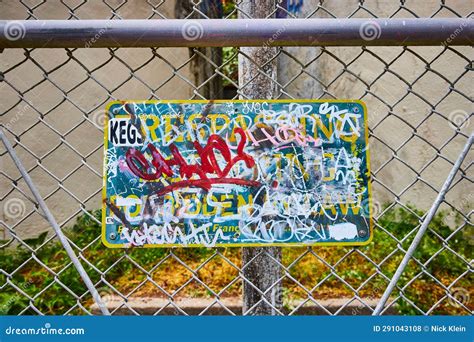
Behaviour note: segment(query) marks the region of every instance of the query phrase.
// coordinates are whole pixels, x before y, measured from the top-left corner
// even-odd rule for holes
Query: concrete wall
[[[369,125],[375,138],[370,139],[372,170],[380,182],[373,182],[374,197],[380,208],[383,203],[396,201],[396,195],[400,194],[399,200],[404,203],[410,202],[423,209],[428,209],[437,194],[431,187],[440,189],[452,165],[440,157],[424,169],[437,156],[438,148],[441,155],[453,163],[467,139],[455,133],[456,125],[461,126],[461,132],[467,135],[474,131],[470,119],[473,111],[472,96],[473,76],[466,70],[473,55],[471,47],[455,47],[453,51],[443,52],[444,46],[431,47],[413,47],[405,50],[401,47],[370,47],[364,52],[358,47],[327,48],[319,58],[321,49],[316,47],[304,48],[291,47],[284,49],[301,62],[295,62],[291,57],[283,55],[280,60],[279,82],[286,86],[284,90],[297,98],[333,97],[338,99],[351,98],[362,98],[366,102],[369,115]],[[343,17],[366,18],[371,16],[362,8],[354,14],[357,1],[334,0],[323,3],[327,12],[322,10],[314,11],[319,1],[307,0],[295,16],[302,18],[310,16],[317,18]],[[394,14],[400,7],[398,1],[365,1],[363,7],[380,17],[414,18],[406,9]],[[470,182],[464,180],[449,192],[447,198],[451,203],[455,203],[467,213],[473,202],[471,194],[474,188]],[[406,1],[406,7],[421,17],[430,17],[440,8],[439,1]],[[451,1],[446,5],[462,16],[467,16],[472,11],[472,1]],[[453,13],[444,8],[435,17],[453,17]],[[393,150],[397,150],[397,160],[392,159]],[[468,165],[472,157],[471,153],[463,165]],[[417,181],[417,171],[425,182]],[[409,94],[407,83],[414,85]],[[290,81],[299,73],[303,73],[296,80]],[[321,83],[327,86],[323,94]],[[449,91],[453,84],[456,91]],[[403,164],[409,164],[414,170]]]
[[[155,57],[151,49],[86,49],[56,50],[38,49],[30,52],[19,49],[6,50],[0,54],[0,70],[4,75],[4,81],[0,83],[0,109],[2,123],[21,138],[16,151],[27,168],[57,219],[64,226],[72,224],[76,215],[83,210],[98,209],[101,203],[102,139],[103,108],[111,99],[187,99],[192,97],[191,77],[186,62],[189,57],[188,48],[158,48]],[[472,123],[468,122],[472,111],[472,75],[465,74],[468,60],[472,60],[472,47],[460,47],[443,53],[444,46],[410,48],[405,50],[401,47],[361,48],[329,48],[318,58],[319,48],[285,48],[286,52],[297,58],[300,64],[283,54],[279,58],[279,83],[287,85],[284,90],[295,98],[362,98],[367,104],[371,129],[374,136],[370,142],[372,165],[377,181],[373,182],[375,202],[379,204],[398,200],[404,203],[412,202],[422,209],[427,209],[437,194],[431,187],[440,188],[451,166],[444,158],[454,162],[466,139],[455,132],[452,120],[459,124],[466,118],[461,130],[465,134],[472,133]],[[30,194],[22,180],[14,191],[11,180],[20,176],[7,154],[1,157],[0,194],[2,200],[0,218],[5,224],[18,227],[14,230],[22,238],[36,235],[48,228],[46,223],[38,214],[28,215],[35,208],[18,190]],[[465,213],[472,204],[473,185],[464,179],[448,193],[447,200]],[[81,19],[112,18],[110,8],[100,1],[90,1],[73,12]],[[38,19],[65,19],[70,17],[68,9],[58,1],[49,1],[32,12]],[[150,5],[139,0],[128,3],[116,12],[125,19],[148,18],[152,13]],[[0,1],[0,19],[25,19],[28,15],[24,6],[17,1]],[[381,17],[391,16],[399,6],[398,1],[365,1],[364,6]],[[336,1],[324,2],[325,8],[338,17],[348,17],[357,7],[357,1]],[[439,1],[407,1],[405,6],[423,17],[430,16],[439,8]],[[450,1],[448,5],[465,17],[473,5],[468,1]],[[174,1],[167,1],[156,9],[167,18],[173,18]],[[306,1],[296,16],[307,16],[317,1]],[[402,10],[394,17],[414,17],[409,12]],[[330,17],[326,12],[319,10],[313,17]],[[353,17],[368,17],[367,12],[360,10]],[[453,16],[448,10],[444,10],[436,17]],[[403,80],[409,83],[416,81],[407,95],[407,85]],[[421,174],[422,182],[405,163]],[[438,152],[443,156],[429,165]],[[120,1],[107,1],[115,7]],[[392,149],[397,151],[395,160]],[[472,152],[467,159],[472,160]]]

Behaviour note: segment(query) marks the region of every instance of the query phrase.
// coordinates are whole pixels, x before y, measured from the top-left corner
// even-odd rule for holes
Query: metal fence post
[[[13,160],[21,175],[38,203],[46,218],[54,230],[58,238],[79,274],[84,283],[91,294],[95,302],[103,315],[111,315],[106,305],[102,299],[87,273],[80,262],[66,237],[62,231],[36,187],[31,178],[18,157],[2,129],[0,127],[0,139]]]
[[[281,275],[281,247],[245,247],[242,252],[243,298],[243,315],[274,315],[279,313],[282,306]],[[262,47],[242,47],[239,56],[239,96],[244,99],[272,99],[277,93],[276,81],[277,63],[275,57],[278,48],[263,45]],[[251,14],[253,18],[265,18],[273,11],[274,0],[260,0],[258,1],[243,1],[240,6],[239,16],[244,17],[244,13]]]
[[[109,310],[114,314],[237,314],[239,302],[234,297],[240,284],[244,293],[243,314],[368,314],[375,305],[375,314],[437,314],[473,314],[469,280],[472,274],[471,242],[473,169],[468,162],[460,168],[441,202],[435,200],[456,155],[472,131],[472,100],[468,81],[472,74],[472,58],[468,55],[474,39],[474,25],[467,2],[430,1],[373,6],[384,2],[305,1],[245,0],[225,3],[224,19],[213,19],[208,4],[222,4],[220,0],[192,1],[129,2],[89,1],[74,7],[64,2],[43,1],[35,5],[0,1],[0,73],[0,113],[3,130],[15,136],[15,152],[27,157],[21,159],[27,173],[42,182],[41,197],[48,205],[62,233],[69,229],[78,216],[101,223],[85,210],[101,203],[103,122],[105,102],[126,96],[131,91],[136,99],[218,99],[224,80],[236,87],[234,57],[240,54],[240,97],[244,99],[266,98],[313,99],[357,98],[367,103],[372,155],[373,202],[364,204],[363,211],[372,206],[377,226],[375,246],[360,248],[309,248],[286,249],[283,264],[279,248],[246,248],[240,264],[236,251],[211,248],[206,255],[187,250],[149,250],[137,259],[138,252],[101,250],[99,231],[87,230],[87,245],[73,232],[67,240],[80,262],[100,272],[102,280],[92,284],[109,293],[106,305],[93,305],[87,290],[79,294],[59,277],[50,280],[42,258],[44,247],[65,250],[55,238],[43,246],[28,242],[37,233],[43,212],[24,203],[25,190],[7,151],[1,150],[0,185],[0,252],[15,254],[17,241],[29,251],[10,263],[8,258],[0,258],[1,293],[0,311],[21,314],[89,314]],[[390,261],[398,255],[406,260],[419,249],[431,253],[415,276],[408,275],[405,260],[391,280],[385,276],[399,266]],[[26,289],[23,279],[39,269],[49,285]],[[425,236],[417,247],[406,248],[400,243],[417,233]],[[221,57],[207,52],[230,47],[246,47]],[[50,260],[56,274],[67,271],[72,265]],[[50,300],[70,297],[63,307],[50,310]],[[380,276],[390,284],[378,305]],[[174,4],[186,7],[185,15],[173,15]],[[393,231],[391,222],[402,224],[407,233]],[[433,207],[422,219],[415,210]],[[414,18],[398,18],[408,10]],[[282,283],[285,290],[285,301],[281,305]],[[411,278],[402,286],[400,275]],[[437,214],[446,206],[446,216]]]
[[[389,298],[412,256],[422,239],[430,223],[444,199],[461,165],[469,151],[473,143],[474,136],[472,133],[465,144],[464,148],[460,153],[448,176],[432,206],[426,216],[423,222],[396,271],[390,282],[377,305],[372,315],[375,316],[381,314],[385,305]]]

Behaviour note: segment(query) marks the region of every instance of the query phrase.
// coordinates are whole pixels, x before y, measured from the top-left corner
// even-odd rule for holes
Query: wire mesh
[[[123,48],[93,49],[93,40],[80,49],[7,49],[0,53],[0,111],[4,130],[97,288],[114,314],[241,314],[241,291],[245,277],[242,269],[240,249],[232,248],[107,250],[100,241],[100,216],[97,210],[101,205],[104,109],[107,102],[118,99],[174,99],[245,98],[252,81],[239,87],[237,67],[239,58],[255,63],[239,48]],[[281,266],[283,309],[274,307],[277,314],[366,314],[372,312],[472,130],[472,48],[443,45],[436,47],[405,47],[401,41],[398,46],[337,48],[299,47],[274,48],[274,58],[278,64],[278,75],[267,75],[264,65],[257,65],[262,76],[269,78],[277,90],[277,98],[362,99],[368,106],[375,220],[375,241],[364,247],[283,248]],[[97,312],[92,299],[3,147],[0,177],[2,209],[1,222],[0,310],[5,314],[88,314]],[[460,169],[425,237],[389,301],[384,313],[417,314],[472,314],[472,247],[474,243],[471,219],[473,201],[472,156],[471,151]],[[67,19],[71,20],[102,19],[234,18],[238,15],[252,18],[252,13],[242,12],[240,1],[41,1],[0,2],[0,19]],[[423,5],[408,1],[277,1],[268,17],[309,18],[368,18],[368,30],[361,33],[364,39],[374,39],[380,27],[370,25],[370,18],[471,17],[469,2],[426,1]],[[199,32],[199,26],[194,26],[186,33],[191,41]]]

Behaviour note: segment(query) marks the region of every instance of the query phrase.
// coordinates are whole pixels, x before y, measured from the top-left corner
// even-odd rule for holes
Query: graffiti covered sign
[[[105,128],[105,142],[102,240],[107,247],[217,246],[307,245],[362,245],[371,241],[371,202],[370,195],[367,115],[365,105],[359,101],[331,101],[327,100],[223,101],[118,101],[108,104]]]

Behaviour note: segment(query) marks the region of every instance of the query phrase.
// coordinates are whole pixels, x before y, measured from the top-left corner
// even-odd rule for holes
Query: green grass
[[[283,248],[283,264],[288,267],[297,258],[306,253],[302,259],[288,270],[289,274],[309,291],[327,275],[327,280],[310,293],[316,298],[352,297],[355,289],[361,297],[377,299],[382,294],[388,282],[377,271],[377,265],[388,278],[393,275],[403,256],[397,248],[397,242],[387,234],[393,234],[400,242],[402,248],[407,249],[415,234],[422,212],[416,209],[391,208],[377,223],[385,229],[375,229],[373,243],[359,248],[363,255],[348,247],[313,247],[314,253],[331,265],[336,265],[337,276],[307,248]],[[99,292],[114,293],[114,289],[124,294],[134,291],[133,296],[166,296],[154,283],[168,293],[173,293],[194,276],[178,259],[194,270],[206,260],[215,254],[215,250],[207,248],[178,248],[132,249],[126,251],[104,248],[99,237],[101,229],[98,223],[87,215],[82,215],[71,229],[66,229],[67,235],[75,244],[76,253],[83,249],[82,255],[90,263],[82,262],[93,282],[99,282]],[[43,234],[26,241],[31,248],[36,249],[36,260],[31,259],[31,252],[23,246],[0,250],[0,283],[3,287],[0,293],[0,314],[37,314],[32,308],[24,310],[31,303],[44,314],[84,314],[78,305],[88,308],[92,302],[90,295],[86,294],[86,288],[57,239],[45,243],[47,236]],[[446,294],[439,282],[447,286],[469,269],[463,259],[472,260],[472,247],[461,231],[450,238],[445,247],[441,239],[451,235],[452,231],[445,222],[446,213],[439,213],[433,220],[414,256],[422,265],[444,247],[444,251],[435,256],[425,267],[411,260],[398,285],[404,288],[403,295],[406,299],[397,299],[396,306],[400,314],[420,314],[408,301],[414,301],[418,307],[425,311]],[[207,264],[196,272],[196,276],[210,288],[203,287],[195,278],[182,290],[176,293],[175,297],[211,297],[230,283],[238,274],[238,270],[219,256],[214,256]],[[287,277],[283,282],[285,302],[308,297],[307,291]],[[446,300],[432,312],[438,314],[468,314],[466,310],[451,304]],[[220,249],[222,254],[238,267],[241,266],[241,248],[236,248]],[[472,273],[462,276],[453,287],[466,289],[467,293],[472,293]],[[241,293],[241,282],[237,282],[221,295],[238,297]],[[150,272],[153,282],[147,281],[147,274],[136,265]],[[100,221],[100,210],[90,213]],[[452,248],[458,255],[451,253],[446,247]],[[14,274],[7,280],[5,274]],[[410,282],[418,274],[420,278]],[[20,291],[31,297],[31,301],[24,295]],[[100,272],[106,272],[102,279]],[[348,256],[338,263],[349,252]]]

